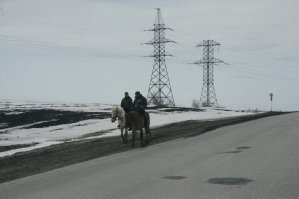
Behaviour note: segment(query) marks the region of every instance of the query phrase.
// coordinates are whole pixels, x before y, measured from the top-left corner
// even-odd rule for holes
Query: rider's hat
[[[141,95],[139,91],[137,91],[136,90],[135,95]]]

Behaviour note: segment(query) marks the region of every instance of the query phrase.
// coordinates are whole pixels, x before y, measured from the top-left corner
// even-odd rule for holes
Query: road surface
[[[221,128],[196,137],[188,138],[142,148],[97,159],[9,182],[0,184],[0,199],[29,199],[60,198],[73,199],[77,198],[92,199],[97,198],[101,199],[110,198],[133,199],[162,198],[177,199],[175,198],[223,199],[299,199],[299,113],[293,113],[284,115],[269,117],[240,124]]]

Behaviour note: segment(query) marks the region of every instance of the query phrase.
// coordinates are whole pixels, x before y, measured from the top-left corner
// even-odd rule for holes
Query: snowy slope
[[[0,152],[0,157],[2,157],[15,154],[15,153],[27,151],[64,142],[83,139],[88,139],[112,136],[117,136],[121,133],[116,127],[118,123],[112,123],[109,117],[105,119],[91,119],[69,124],[59,125],[42,128],[24,128],[24,126],[19,126],[11,128],[5,128],[1,130],[0,139],[0,146],[6,146],[24,145],[24,147],[7,151]],[[153,128],[164,125],[177,122],[191,120],[211,120],[219,118],[231,117],[252,114],[247,112],[228,111],[208,109],[200,112],[190,111],[180,111],[166,112],[162,109],[158,110],[149,110],[151,119],[151,128]],[[18,114],[23,111],[35,109],[50,109],[61,110],[76,111],[99,112],[110,112],[113,105],[93,104],[59,104],[28,102],[24,103],[0,102],[0,111],[9,111],[5,114]],[[0,121],[0,125],[4,125]]]

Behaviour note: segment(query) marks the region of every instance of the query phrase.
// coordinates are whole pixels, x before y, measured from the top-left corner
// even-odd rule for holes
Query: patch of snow
[[[5,115],[15,115],[22,114],[24,112],[13,111],[11,112],[6,112]]]
[[[13,129],[6,133],[1,135],[0,146],[5,146],[21,144],[27,144],[35,142],[39,143],[49,141],[63,141],[74,138],[80,137],[87,134],[94,133],[94,132],[107,130],[115,128],[116,124],[111,123],[110,119],[97,120],[95,119],[88,120],[82,121],[75,123],[62,125],[52,126],[44,128],[18,129]]]
[[[6,131],[4,132],[9,133],[12,131],[25,128],[28,128],[34,125],[41,124],[46,122],[50,122],[48,121],[39,121],[41,122],[29,123],[31,124],[22,125],[14,127],[7,128],[3,129],[0,130],[0,133],[2,130],[2,132]],[[49,120],[52,121],[56,121],[56,119],[52,119],[54,120]]]
[[[34,150],[39,148],[43,148],[49,146],[62,143],[63,142],[53,141],[46,141],[48,142],[43,142],[34,146],[23,148],[11,150],[3,152],[0,153],[0,157],[3,157],[13,155],[17,153],[28,151]]]
[[[0,128],[3,128],[8,126],[8,123],[0,123]],[[1,130],[0,129],[0,131],[1,131]]]
[[[15,154],[15,153],[29,151],[35,149],[40,148],[54,144],[75,140],[100,138],[112,136],[120,136],[120,130],[116,128],[117,124],[111,122],[110,118],[105,119],[90,119],[70,124],[53,126],[42,128],[25,128],[34,124],[25,125],[11,128],[3,129],[0,139],[0,146],[4,146],[35,143],[40,143],[35,146],[17,149],[0,153],[0,157],[2,157]],[[208,109],[198,112],[191,111],[183,112],[179,111],[165,112],[161,110],[149,110],[151,121],[151,128],[155,128],[160,126],[183,121],[192,120],[214,120],[220,118],[225,118],[252,114],[254,113]],[[10,103],[6,102],[2,103],[0,101],[0,110],[6,110],[10,111],[15,110],[49,109],[76,111],[97,112],[110,112],[113,105],[93,104],[69,104],[35,103]],[[85,136],[97,132],[107,132],[97,136]]]
[[[67,104],[63,103],[52,103],[32,102],[1,102],[0,100],[0,110],[5,111],[15,111],[9,114],[20,114],[21,111],[32,110],[50,109],[54,110],[73,111],[94,112],[110,112],[112,105],[95,103],[80,104],[76,103],[71,103]]]

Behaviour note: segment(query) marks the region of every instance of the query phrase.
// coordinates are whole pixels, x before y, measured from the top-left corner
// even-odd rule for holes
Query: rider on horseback
[[[132,99],[129,95],[128,92],[125,92],[125,96],[122,100],[121,102],[121,106],[125,111],[126,113],[131,111],[133,107],[133,104]]]
[[[121,102],[121,106],[124,110],[127,113],[131,111],[132,111],[133,107],[133,105],[132,98],[130,97],[128,92],[126,92],[124,93],[125,97],[124,97]],[[131,125],[128,130],[130,131],[132,129]],[[119,123],[117,127],[119,128],[120,127]]]
[[[138,91],[135,92],[135,97],[133,105],[133,107],[135,111],[144,112],[146,107],[147,107],[147,99]]]
[[[133,110],[136,111],[137,111],[143,114],[145,119],[145,127],[148,127],[149,123],[149,115],[145,110],[147,106],[147,99],[138,91],[135,92],[135,97],[133,105]]]

